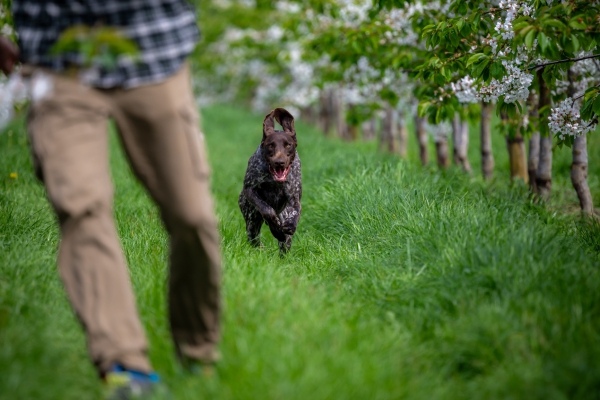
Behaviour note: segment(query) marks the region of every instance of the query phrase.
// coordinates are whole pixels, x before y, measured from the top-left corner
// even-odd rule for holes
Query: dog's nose
[[[283,168],[285,165],[285,160],[281,159],[276,159],[278,160],[274,160],[274,166]]]

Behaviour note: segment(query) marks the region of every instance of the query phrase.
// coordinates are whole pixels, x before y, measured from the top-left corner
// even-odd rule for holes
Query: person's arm
[[[11,74],[13,70],[15,65],[19,59],[19,52],[17,47],[8,39],[4,37],[0,36],[0,71],[4,72],[7,75]]]

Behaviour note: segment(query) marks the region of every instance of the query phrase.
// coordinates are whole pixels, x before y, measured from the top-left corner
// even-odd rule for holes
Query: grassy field
[[[156,210],[130,172],[114,135],[110,135],[113,178],[116,186],[115,211],[142,317],[151,344],[150,359],[177,399],[600,399],[600,225],[578,223],[575,196],[568,179],[569,151],[556,150],[554,199],[548,208],[528,203],[525,185],[508,185],[506,150],[501,136],[495,137],[496,179],[486,184],[479,178],[476,134],[470,156],[476,172],[471,178],[454,169],[442,172],[417,165],[414,140],[409,161],[375,153],[375,143],[346,143],[324,139],[316,129],[297,123],[304,182],[303,214],[290,256],[280,260],[274,239],[263,229],[264,251],[248,247],[237,201],[247,161],[261,139],[262,117],[234,108],[217,106],[204,110],[204,125],[209,147],[224,256],[223,292],[225,305],[221,362],[212,376],[196,377],[182,372],[175,361],[167,327],[165,297],[166,239]],[[86,356],[84,338],[65,297],[56,270],[57,228],[41,187],[32,174],[23,126],[18,122],[0,136],[0,399],[101,399],[103,390]],[[600,143],[597,133],[592,139],[590,182],[597,205],[600,200]]]

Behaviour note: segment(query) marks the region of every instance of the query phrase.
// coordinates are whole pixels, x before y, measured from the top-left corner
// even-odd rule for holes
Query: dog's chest
[[[265,182],[257,187],[257,192],[259,196],[277,212],[281,212],[288,202],[289,198],[289,194],[285,184],[273,182]]]

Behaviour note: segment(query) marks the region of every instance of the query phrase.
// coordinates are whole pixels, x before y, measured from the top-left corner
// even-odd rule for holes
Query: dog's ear
[[[292,115],[288,111],[283,108],[277,108],[272,111],[276,120],[283,128],[284,132],[290,135],[293,139],[297,146],[296,132],[294,126],[294,119]]]
[[[274,116],[275,110],[273,110],[268,114],[266,115],[264,120],[263,123],[263,137],[262,142],[263,140],[263,143],[267,136],[271,135],[274,131]]]

